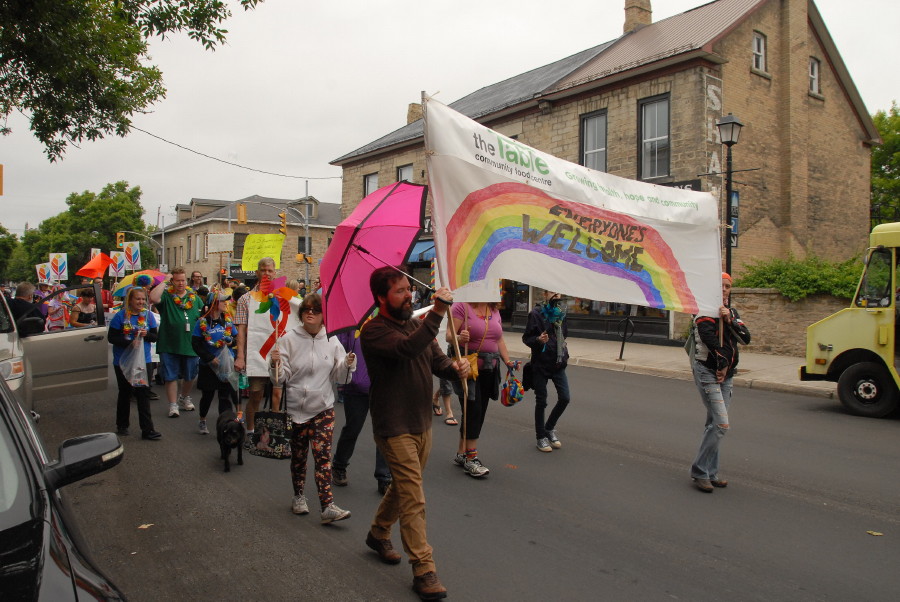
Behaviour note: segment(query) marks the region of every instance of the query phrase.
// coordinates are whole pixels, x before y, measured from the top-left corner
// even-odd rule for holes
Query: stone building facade
[[[869,229],[870,145],[879,142],[878,133],[812,0],[718,0],[653,24],[650,0],[625,0],[626,31],[621,38],[475,92],[450,106],[509,137],[566,160],[589,166],[587,127],[597,121],[603,125],[602,171],[628,178],[709,191],[720,200],[720,214],[724,216],[725,152],[715,124],[730,112],[744,124],[739,142],[733,147],[734,188],[739,194],[737,247],[732,248],[732,270],[738,276],[747,264],[759,260],[816,255],[829,260],[844,260],[864,250]],[[412,121],[402,128],[331,162],[343,168],[342,212],[350,213],[375,175],[380,187],[411,173],[413,183],[427,183],[421,121],[411,109]],[[678,337],[673,318],[662,329],[654,312],[637,312],[650,317],[645,334],[673,339]],[[648,134],[647,107],[661,107],[657,120],[666,120],[655,142]],[[647,172],[647,143],[662,144],[653,156],[666,164]],[[601,335],[612,330],[612,320],[596,326]]]
[[[278,214],[285,211],[287,227],[279,263],[278,275],[303,282],[318,277],[320,261],[332,238],[334,229],[340,221],[340,205],[321,203],[313,197],[291,200],[253,196],[236,201],[193,199],[189,203],[176,205],[176,222],[152,234],[158,254],[164,248],[160,261],[170,268],[183,267],[188,274],[199,270],[207,283],[216,282],[223,268],[229,276],[243,280],[251,278],[255,267],[246,271],[241,269],[244,242],[249,234],[280,234],[281,220]],[[208,253],[208,234],[233,232],[235,242],[232,253]],[[240,203],[247,207],[247,224],[238,224],[236,206]],[[305,219],[309,207],[309,246],[307,250]],[[308,256],[311,262],[298,261],[297,254]]]

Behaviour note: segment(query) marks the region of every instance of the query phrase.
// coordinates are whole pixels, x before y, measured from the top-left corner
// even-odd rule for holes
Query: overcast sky
[[[134,125],[155,135],[203,153],[252,168],[299,177],[289,178],[266,175],[214,162],[134,130],[129,136],[70,147],[63,160],[51,165],[21,115],[9,119],[15,133],[0,139],[0,161],[4,166],[1,224],[17,234],[66,209],[65,199],[71,192],[100,191],[105,184],[121,180],[142,188],[146,222],[156,224],[158,211],[168,225],[174,220],[174,205],[196,198],[235,200],[255,194],[279,198],[298,198],[307,192],[324,202],[340,203],[341,170],[328,162],[404,125],[408,103],[418,101],[423,90],[446,104],[480,88],[618,37],[622,33],[624,0],[565,0],[551,4],[542,0],[505,0],[441,2],[403,0],[316,2],[309,0],[267,0],[252,12],[237,9],[228,24],[228,44],[211,53],[182,36],[151,43],[151,55],[164,74],[168,95],[147,114],[134,116]],[[892,100],[899,99],[896,64],[900,51],[900,3],[896,0],[819,0],[815,1],[870,113],[890,108]],[[700,5],[703,0],[652,0],[654,22]]]

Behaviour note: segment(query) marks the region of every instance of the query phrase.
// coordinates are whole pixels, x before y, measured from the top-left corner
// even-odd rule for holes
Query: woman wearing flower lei
[[[157,340],[158,324],[155,318],[147,309],[147,293],[142,287],[130,287],[126,294],[123,311],[116,313],[109,324],[108,339],[113,346],[114,371],[117,379],[118,389],[116,422],[118,435],[124,436],[129,434],[131,399],[133,395],[137,400],[139,423],[143,439],[156,440],[161,439],[161,434],[155,431],[150,412],[149,395],[150,391],[149,382],[140,386],[134,386],[125,375],[120,365],[126,350],[135,345],[139,346],[138,351],[145,363],[150,363],[150,344]]]
[[[221,361],[233,361],[237,335],[237,328],[225,313],[226,306],[229,296],[215,289],[207,298],[205,311],[195,325],[192,335],[192,348],[200,359],[197,387],[203,392],[200,402],[198,431],[202,434],[209,434],[206,418],[214,396],[218,392],[219,403],[218,410],[219,414],[232,409],[233,403],[237,412],[240,409],[237,392],[228,379],[224,380],[220,378]]]

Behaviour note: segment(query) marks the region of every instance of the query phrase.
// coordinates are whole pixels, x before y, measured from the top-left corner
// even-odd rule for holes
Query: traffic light
[[[117,232],[116,237],[116,246],[119,248],[124,248],[125,240],[125,233],[123,232]]]
[[[236,208],[237,206],[237,224],[247,224],[247,208],[246,204],[242,203],[237,203]]]
[[[286,216],[286,212],[282,212],[278,214],[280,221],[280,226],[279,230],[282,234],[286,235],[287,227]]]
[[[312,264],[312,258],[308,255],[302,253],[298,253],[296,256],[297,261],[301,263],[302,263],[304,262],[308,264]]]

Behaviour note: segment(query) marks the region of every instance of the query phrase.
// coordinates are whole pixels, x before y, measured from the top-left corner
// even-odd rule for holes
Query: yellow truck
[[[840,402],[852,414],[870,417],[884,417],[894,412],[900,402],[900,379],[895,362],[897,355],[898,272],[897,267],[900,248],[900,222],[877,225],[871,232],[864,271],[850,306],[807,327],[806,362],[800,369],[800,379],[805,381],[820,380],[836,382]]]

